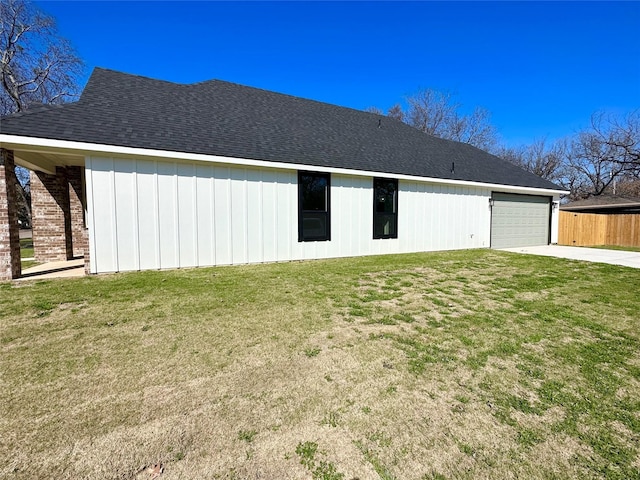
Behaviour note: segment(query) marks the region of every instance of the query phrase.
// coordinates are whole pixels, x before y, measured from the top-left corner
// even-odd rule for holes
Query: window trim
[[[308,171],[298,171],[298,242],[331,241],[331,173]],[[312,176],[325,178],[327,183],[326,187],[325,210],[324,212],[318,211],[307,211],[303,210],[302,186],[302,176]],[[320,237],[316,236],[316,237],[311,236],[305,237],[303,229],[304,213],[324,213],[326,216],[326,235]]]
[[[385,178],[373,177],[373,186],[372,190],[373,194],[373,214],[372,219],[373,239],[398,239],[398,227],[399,187],[399,183],[398,179],[390,178]],[[376,211],[376,184],[379,182],[395,182],[395,191],[394,200],[395,210],[393,213],[393,233],[386,235],[376,235],[376,220],[379,215],[392,215],[387,213],[381,214]]]

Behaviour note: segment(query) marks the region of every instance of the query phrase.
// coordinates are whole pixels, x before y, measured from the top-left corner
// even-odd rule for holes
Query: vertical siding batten
[[[198,236],[199,232],[198,211],[198,196],[197,173],[197,167],[195,164],[193,170],[192,182],[193,188],[192,199],[192,203],[194,211],[193,215],[194,223],[193,247],[194,249],[194,266],[200,266],[199,257],[199,253]]]
[[[113,160],[109,158],[97,157],[91,157],[91,176],[93,208],[93,227],[95,251],[94,255],[97,272],[108,272],[117,271],[116,236],[115,220],[116,210],[114,195],[114,181]]]
[[[263,195],[263,170],[259,169],[248,169],[246,179],[246,196],[245,200],[246,224],[246,232],[245,237],[246,241],[247,261],[250,263],[259,263],[264,262],[264,241],[263,219],[266,214]]]
[[[210,248],[204,248],[210,246],[212,242],[210,237],[212,216],[211,208],[210,187],[210,172],[206,165],[196,165],[194,178],[195,188],[195,215],[196,227],[195,231],[196,253],[195,257],[196,261],[196,266],[201,266],[211,264],[212,260]]]
[[[176,164],[167,162],[158,162],[157,166],[158,172],[159,227],[161,268],[177,268],[179,265],[179,243],[178,239],[179,231],[177,220],[178,215],[176,175]]]
[[[195,182],[195,165],[192,163],[176,163],[177,167],[176,174],[177,202],[177,217],[179,261],[180,267],[192,267],[197,266],[197,252],[196,248],[197,238],[197,231],[196,200],[194,196],[197,192]]]
[[[112,250],[112,265],[113,271],[119,271],[118,252],[118,246],[117,242],[118,234],[117,228],[118,208],[115,193],[115,167],[113,158],[109,158],[111,166],[109,173],[109,180],[111,204],[112,205],[111,214],[112,236],[111,234]]]
[[[280,183],[277,177],[282,175],[281,173],[277,173],[274,187],[273,200],[273,206],[272,204],[274,220],[272,227],[273,233],[273,250],[274,260],[278,261],[279,240],[278,235],[278,231],[277,227],[279,222],[278,219],[278,201],[279,187]]]
[[[231,208],[232,230],[232,261],[233,265],[246,263],[247,259],[246,252],[246,225],[247,213],[245,209],[246,190],[245,186],[246,170],[243,168],[231,168]]]
[[[138,242],[138,260],[140,269],[155,269],[160,268],[160,241],[158,215],[158,204],[157,165],[155,161],[138,160],[136,167],[136,190],[137,222],[136,226]]]
[[[155,251],[156,255],[156,268],[161,269],[161,242],[160,233],[159,210],[160,207],[159,202],[158,172],[158,165],[157,161],[153,161],[153,173],[154,201],[154,218],[156,227],[155,236],[156,242],[156,247]]]
[[[115,271],[125,271],[134,270],[136,261],[135,236],[136,224],[135,226],[134,197],[135,193],[134,188],[135,159],[112,159],[113,165],[112,173],[113,183],[113,202],[115,213],[114,232],[115,242]]]
[[[217,182],[216,167],[212,165],[211,168],[211,190],[212,198],[211,202],[212,206],[212,248],[212,257],[215,265],[220,264],[220,252],[221,246],[218,240],[220,233],[218,227],[219,220],[218,217],[218,200],[219,190]]]
[[[172,164],[174,168],[173,177],[174,209],[174,223],[175,227],[174,232],[175,241],[177,258],[176,258],[178,267],[182,266],[181,250],[180,225],[180,204],[178,180],[178,162],[174,162],[170,164]]]
[[[140,249],[139,230],[138,226],[139,222],[138,195],[138,161],[134,159],[133,186],[133,200],[134,204],[133,213],[133,221],[134,247],[135,251],[134,258],[134,270],[140,270]]]
[[[256,236],[259,240],[259,246],[260,250],[259,261],[264,262],[265,260],[264,241],[263,231],[264,233],[264,217],[265,213],[264,206],[265,205],[264,198],[264,171],[260,170],[260,179],[258,195],[261,213],[258,217],[259,224],[257,228],[258,232]]]

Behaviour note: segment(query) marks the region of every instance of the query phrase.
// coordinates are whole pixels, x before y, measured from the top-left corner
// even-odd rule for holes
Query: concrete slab
[[[84,266],[84,258],[77,258],[72,260],[64,261],[43,263],[23,270],[22,275],[18,280],[50,279],[51,278],[61,278],[80,277],[85,275]]]
[[[640,268],[640,252],[636,252],[579,247],[551,245],[546,246],[524,247],[507,248],[502,250],[511,252],[555,257],[569,259],[603,263],[625,266],[635,268]]]

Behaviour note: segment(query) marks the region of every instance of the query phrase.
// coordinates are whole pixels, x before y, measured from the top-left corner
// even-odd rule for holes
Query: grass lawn
[[[20,240],[20,244],[21,262],[21,266],[23,270],[25,269],[40,264],[34,260],[23,260],[26,258],[33,258],[34,254],[34,251],[32,238],[25,238]]]
[[[21,258],[30,258],[34,256],[34,253],[33,242],[32,238],[23,238],[25,239],[20,239],[20,248]]]
[[[110,275],[66,280],[0,284],[0,477],[11,479],[149,479],[145,468],[160,462],[164,465],[163,479],[312,479],[316,480],[417,479],[640,479],[640,271],[629,268],[482,250],[203,269]]]

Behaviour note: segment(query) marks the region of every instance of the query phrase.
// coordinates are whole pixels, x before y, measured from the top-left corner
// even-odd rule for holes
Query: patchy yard
[[[634,269],[483,250],[118,275],[0,285],[0,477],[11,479],[141,479],[153,476],[146,468],[162,462],[162,479],[383,479],[640,478],[640,273]]]

